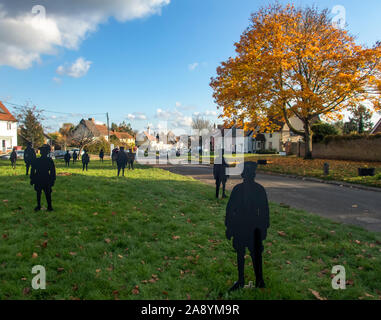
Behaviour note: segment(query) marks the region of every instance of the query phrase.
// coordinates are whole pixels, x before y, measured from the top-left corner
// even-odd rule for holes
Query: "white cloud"
[[[61,78],[57,77],[53,77],[53,81],[58,84],[61,84],[62,80]]]
[[[32,3],[28,0],[3,0],[0,5],[0,66],[5,65],[20,69],[30,68],[35,62],[41,62],[41,55],[53,55],[57,53],[59,48],[71,49],[78,49],[83,40],[91,33],[96,31],[99,25],[108,21],[111,16],[120,22],[144,17],[154,14],[160,14],[162,8],[170,3],[170,0],[67,0],[40,0],[38,3],[46,8],[46,15],[32,13]]]
[[[80,57],[74,63],[70,65],[60,66],[58,67],[56,72],[60,75],[62,76],[66,75],[75,78],[79,78],[85,76],[88,72],[92,63],[91,61],[86,61],[84,58]]]
[[[139,121],[147,120],[147,116],[144,113],[136,112],[132,114],[128,114],[126,117],[127,119],[131,121],[136,120],[141,120]]]
[[[165,110],[158,108],[160,109],[157,109],[155,117],[159,119],[168,121],[168,127],[172,127],[177,128],[187,127],[191,126],[192,122],[192,117],[187,116],[183,114],[183,113],[176,109],[172,111],[170,110]]]
[[[196,116],[214,117],[218,116],[217,115],[217,112],[213,110],[207,110],[203,112],[194,112],[193,115]]]
[[[195,63],[193,63],[188,66],[188,68],[190,71],[194,71],[199,65],[198,61],[197,63],[196,61]]]

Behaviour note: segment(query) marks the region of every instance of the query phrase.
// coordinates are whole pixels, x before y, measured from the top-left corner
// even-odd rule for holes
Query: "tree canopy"
[[[223,116],[227,123],[240,125],[247,129],[257,129],[263,132],[277,130],[279,120],[286,123],[294,133],[303,136],[306,143],[306,158],[312,158],[312,134],[311,126],[315,117],[322,116],[330,120],[338,120],[342,118],[343,111],[366,100],[376,109],[380,109],[379,97],[381,86],[380,66],[381,56],[381,46],[379,42],[371,48],[365,48],[355,43],[355,39],[347,30],[336,28],[327,10],[320,11],[314,7],[297,8],[291,5],[276,4],[261,9],[252,15],[250,25],[236,44],[236,57],[230,58],[218,67],[216,76],[211,82],[216,103],[223,109]],[[294,115],[303,122],[304,130],[298,130],[292,126],[289,120]]]

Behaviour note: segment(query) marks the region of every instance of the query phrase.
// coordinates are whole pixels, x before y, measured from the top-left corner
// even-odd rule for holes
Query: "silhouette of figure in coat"
[[[213,167],[213,172],[214,178],[216,182],[216,197],[218,200],[219,196],[219,192],[221,184],[222,184],[222,198],[226,198],[227,197],[225,193],[226,184],[228,177],[226,174],[226,168],[230,166],[225,162],[224,156],[224,152],[223,150],[219,152],[219,156],[216,158],[215,163]]]
[[[114,163],[116,162],[117,158],[117,157],[119,150],[118,148],[114,148],[112,151],[112,157],[111,155],[112,159],[112,165],[114,168]]]
[[[135,153],[132,152],[132,149],[129,149],[129,151],[127,155],[128,161],[128,168],[130,171],[130,169],[134,170]]]
[[[41,210],[41,197],[42,191],[44,191],[46,198],[48,206],[48,211],[53,211],[51,194],[52,192],[52,187],[54,186],[56,178],[56,172],[54,163],[52,159],[48,155],[51,149],[49,145],[43,145],[40,149],[41,157],[34,160],[32,164],[31,172],[30,177],[30,181],[31,185],[34,185],[34,188],[37,193],[37,208],[36,206],[35,211]]]
[[[78,158],[78,155],[76,151],[74,151],[72,156],[73,158],[73,165],[74,165]]]
[[[28,142],[27,147],[24,152],[24,160],[26,167],[26,175],[29,175],[29,170],[32,165],[33,161],[36,159],[36,155],[35,151],[32,147],[32,143]]]
[[[71,156],[69,152],[70,151],[67,151],[64,157],[65,165],[67,167],[71,166],[70,165]]]
[[[124,147],[121,147],[119,152],[117,154],[117,159],[116,159],[118,170],[118,176],[120,175],[120,171],[122,170],[122,174],[124,177],[124,173],[127,163],[127,155],[125,151],[124,152]]]
[[[87,152],[87,150],[84,150],[84,154],[82,156],[83,171],[85,171],[85,168],[87,172],[88,170],[88,165],[90,161],[90,158]]]
[[[257,163],[253,162],[246,162],[244,165],[244,170],[242,174],[243,183],[235,186],[231,194],[226,210],[226,216],[225,220],[226,230],[226,237],[230,240],[233,236],[233,246],[237,253],[238,275],[238,280],[229,291],[236,290],[244,286],[244,260],[246,248],[250,251],[256,278],[256,287],[261,289],[265,287],[262,271],[262,253],[264,249],[262,242],[266,239],[268,229],[270,225],[269,210],[267,195],[264,187],[255,182]]]
[[[17,169],[16,168],[17,157],[16,148],[14,148],[10,156],[11,166],[13,169]]]
[[[103,164],[104,158],[104,151],[105,150],[101,149],[99,155],[100,160]]]

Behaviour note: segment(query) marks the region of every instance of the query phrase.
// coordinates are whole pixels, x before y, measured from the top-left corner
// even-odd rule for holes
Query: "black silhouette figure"
[[[233,246],[237,253],[238,275],[238,280],[229,291],[236,290],[244,286],[244,260],[246,248],[249,249],[253,263],[256,280],[256,288],[265,288],[265,285],[262,272],[262,253],[264,249],[262,242],[266,239],[268,229],[270,225],[269,210],[267,195],[264,187],[255,182],[257,163],[253,162],[245,162],[242,176],[244,180],[242,184],[235,186],[231,194],[226,210],[226,216],[225,220],[226,230],[226,237],[230,240],[233,236]]]
[[[11,166],[14,169],[16,169],[17,156],[16,149],[14,148],[10,156]]]
[[[129,149],[129,151],[127,155],[128,163],[128,167],[129,171],[130,169],[134,170],[134,167],[135,155],[136,157],[135,153],[132,152],[132,149]]]
[[[104,151],[105,150],[101,149],[99,155],[100,160],[103,164],[104,158]]]
[[[32,165],[33,161],[36,159],[36,155],[35,151],[32,147],[32,143],[28,142],[27,147],[24,151],[24,160],[26,167],[26,175],[29,175],[29,170]]]
[[[124,147],[121,147],[119,152],[117,154],[117,159],[116,159],[118,170],[118,177],[120,174],[121,169],[122,171],[122,175],[124,176],[125,169],[127,164],[127,155],[125,151],[124,152]]]
[[[66,167],[70,167],[70,164],[71,156],[69,152],[70,151],[67,151],[64,157],[65,165]]]
[[[226,168],[230,166],[225,162],[223,149],[221,152],[220,150],[219,156],[216,158],[215,163],[213,167],[213,172],[214,178],[216,182],[216,197],[218,200],[219,196],[219,192],[221,184],[222,184],[222,198],[226,198],[227,197],[225,193],[226,184],[228,177],[226,174]]]
[[[74,165],[78,158],[78,155],[76,151],[74,151],[72,156],[73,160],[73,165]]]
[[[33,161],[30,175],[31,185],[34,185],[34,188],[37,193],[37,208],[36,206],[35,211],[41,210],[41,197],[42,191],[44,191],[46,198],[48,206],[48,211],[53,211],[51,194],[52,192],[52,187],[54,186],[56,178],[56,172],[54,163],[52,159],[48,156],[51,150],[49,145],[43,145],[40,149],[41,157],[37,158]]]
[[[112,165],[114,168],[114,164],[117,160],[117,157],[119,150],[118,148],[114,148],[112,151]]]
[[[84,154],[82,156],[83,171],[85,171],[85,168],[87,172],[88,170],[88,165],[90,161],[90,158],[87,152],[87,150],[84,150]]]

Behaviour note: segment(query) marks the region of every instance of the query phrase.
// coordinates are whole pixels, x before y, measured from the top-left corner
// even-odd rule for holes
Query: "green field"
[[[0,161],[0,299],[244,299],[316,299],[311,290],[327,299],[379,299],[381,295],[381,236],[356,227],[346,226],[306,213],[271,203],[271,227],[265,244],[264,261],[264,273],[267,289],[245,289],[229,295],[227,291],[236,279],[235,253],[230,242],[225,239],[224,224],[226,200],[215,200],[213,188],[191,178],[176,175],[162,170],[139,166],[124,178],[118,178],[110,162],[91,161],[89,172],[82,173],[78,163],[75,168],[66,169],[61,161],[57,165],[57,180],[53,195],[54,212],[41,211],[35,214],[35,194],[20,162],[15,171],[10,168],[9,161]],[[345,265],[347,274],[347,290],[336,291],[331,288],[331,270],[334,265]],[[31,289],[32,269],[36,265],[45,266],[47,273],[47,289],[38,291]],[[249,257],[246,261],[246,282],[255,281]]]

